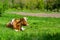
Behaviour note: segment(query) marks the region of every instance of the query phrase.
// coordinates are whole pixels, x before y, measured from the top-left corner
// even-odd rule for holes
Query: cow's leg
[[[16,23],[13,23],[13,28],[15,31],[19,31],[17,28],[17,27]]]
[[[18,30],[21,30],[22,31],[21,27],[22,27],[20,24]]]

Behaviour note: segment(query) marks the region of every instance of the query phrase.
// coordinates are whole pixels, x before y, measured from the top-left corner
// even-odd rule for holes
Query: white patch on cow
[[[16,28],[15,31],[18,31]]]
[[[21,29],[24,30],[26,29],[22,27]]]
[[[27,21],[27,19],[28,18],[24,17],[25,21]]]
[[[29,18],[24,17],[24,18],[27,23],[27,19]],[[29,25],[28,23],[27,26]]]
[[[12,19],[11,24],[13,23],[15,19]]]

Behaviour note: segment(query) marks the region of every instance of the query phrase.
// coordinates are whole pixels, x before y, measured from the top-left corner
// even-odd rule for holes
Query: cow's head
[[[23,26],[27,26],[28,25],[27,20],[27,19],[28,18],[24,17],[20,19],[21,23]]]

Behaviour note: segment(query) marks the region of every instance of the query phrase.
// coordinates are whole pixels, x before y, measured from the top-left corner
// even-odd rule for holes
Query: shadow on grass
[[[47,33],[49,34],[46,34],[43,38],[43,40],[60,40],[60,33],[53,34],[55,33],[51,34]]]

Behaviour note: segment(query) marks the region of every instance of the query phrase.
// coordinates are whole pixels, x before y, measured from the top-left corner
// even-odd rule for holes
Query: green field
[[[31,13],[42,13],[51,14],[56,13],[60,13],[60,12],[56,12],[44,10],[31,10],[27,9],[19,10],[14,8],[10,9],[12,8],[9,9],[5,11],[8,12],[20,12]]]
[[[15,30],[8,28],[6,28],[6,23],[8,22],[13,18],[20,18],[25,17],[20,15],[15,14],[11,14],[5,13],[1,16],[3,17],[0,17],[0,40],[60,40],[60,18],[56,18],[44,17],[46,18],[42,17],[38,17],[26,16],[28,19],[29,26],[24,26],[24,28],[27,28],[23,31],[20,31],[16,32]]]

